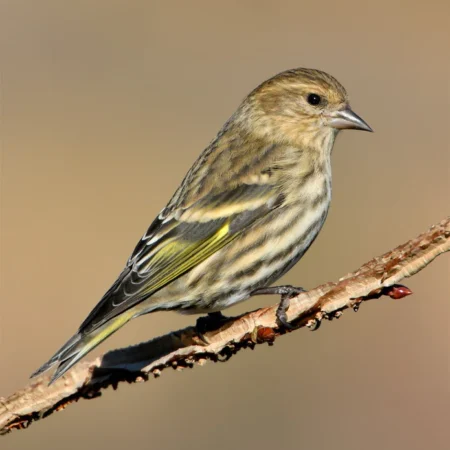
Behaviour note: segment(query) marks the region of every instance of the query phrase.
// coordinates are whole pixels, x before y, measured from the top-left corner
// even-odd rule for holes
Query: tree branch
[[[227,360],[241,349],[251,348],[260,343],[271,343],[286,331],[278,327],[275,316],[276,306],[262,308],[232,319],[220,328],[205,335],[210,344],[206,345],[199,339],[194,327],[189,327],[132,347],[111,351],[92,361],[80,363],[52,385],[48,386],[50,376],[45,374],[32,381],[28,386],[7,398],[0,398],[0,434],[5,434],[13,429],[25,428],[33,421],[38,420],[64,408],[69,404],[82,398],[88,399],[100,396],[102,390],[110,386],[116,389],[119,382],[124,381],[130,382],[147,381],[149,374],[158,377],[164,369],[171,367],[179,370],[211,360],[215,362]],[[288,320],[294,323],[297,329],[305,326],[316,330],[323,320],[341,317],[343,309],[351,308],[357,310],[361,302],[387,295],[396,300],[412,293],[409,289],[398,284],[402,279],[413,275],[428,265],[439,255],[450,250],[450,216],[416,238],[365,264],[355,272],[348,274],[335,283],[327,283],[293,298],[288,311]]]

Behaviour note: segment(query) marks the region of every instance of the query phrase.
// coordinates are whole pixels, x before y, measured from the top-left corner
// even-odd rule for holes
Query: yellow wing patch
[[[187,241],[174,241],[164,246],[153,258],[151,266],[159,265],[158,263],[168,262],[164,266],[156,270],[154,275],[151,279],[152,282],[142,291],[143,295],[147,296],[152,294],[183,274],[206,259],[232,240],[236,235],[230,234],[230,227],[228,222],[221,227],[211,236],[199,242],[194,242],[187,245]],[[148,269],[152,272],[152,267]]]

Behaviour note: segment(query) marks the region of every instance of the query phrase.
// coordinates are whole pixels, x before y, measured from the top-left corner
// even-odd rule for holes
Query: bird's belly
[[[278,217],[269,217],[253,227],[223,249],[177,281],[178,289],[183,289],[183,299],[177,308],[179,312],[190,313],[202,313],[222,310],[248,298],[253,290],[273,283],[293,267],[305,253],[317,236],[324,223],[329,205],[329,199],[325,200],[314,208],[307,208],[306,212],[292,208],[287,209],[278,213]]]

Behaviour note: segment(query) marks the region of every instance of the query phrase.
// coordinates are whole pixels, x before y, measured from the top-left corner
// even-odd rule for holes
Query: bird
[[[291,327],[286,314],[291,297],[304,289],[291,286],[270,286],[296,264],[315,240],[327,217],[332,194],[331,155],[336,136],[343,129],[373,131],[369,125],[351,109],[346,89],[332,75],[317,69],[297,68],[282,72],[261,83],[247,96],[194,163],[168,203],[157,216],[138,243],[117,279],[82,323],[77,331],[32,377],[56,365],[50,383],[54,382],[104,340],[132,319],[145,314],[162,311],[174,311],[187,314],[205,314],[213,323],[223,320],[222,310],[258,294],[281,294],[281,300],[276,314],[280,326]],[[199,320],[198,325],[208,326]]]

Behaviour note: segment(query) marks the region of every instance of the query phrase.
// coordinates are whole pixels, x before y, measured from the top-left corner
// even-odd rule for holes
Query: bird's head
[[[270,139],[290,141],[302,145],[314,145],[324,141],[327,137],[334,138],[338,131],[345,129],[372,131],[371,127],[350,109],[347,93],[343,86],[333,77],[324,72],[318,70],[301,68],[285,71],[264,82],[251,93],[244,102],[242,112],[250,119],[251,127],[260,135]]]

